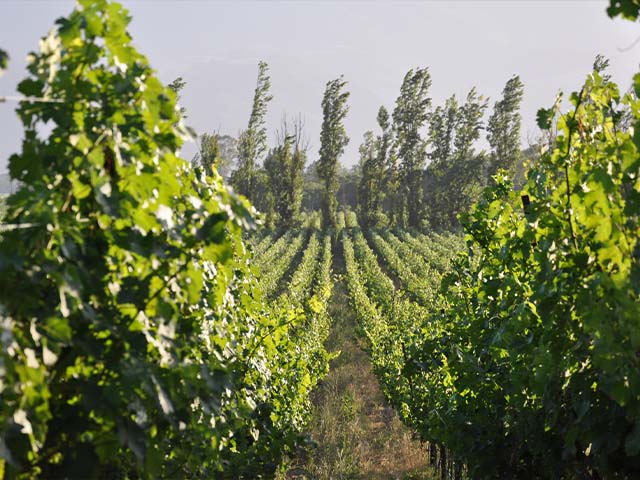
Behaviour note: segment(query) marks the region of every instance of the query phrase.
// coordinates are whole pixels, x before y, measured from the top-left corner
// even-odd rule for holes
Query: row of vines
[[[530,171],[522,191],[516,192],[506,176],[500,172],[472,210],[463,217],[467,250],[455,258],[452,253],[462,246],[454,236],[392,232],[360,231],[354,213],[347,213],[342,238],[349,291],[383,389],[404,420],[425,440],[445,448],[441,454],[455,458],[441,471],[445,477],[458,478],[465,472],[472,478],[635,478],[640,472],[640,255],[638,215],[640,211],[640,100],[640,75],[635,76],[632,91],[621,94],[616,85],[598,71],[591,73],[580,91],[571,95],[572,111],[559,116],[559,102],[538,114],[539,126],[549,131],[552,140]]]
[[[255,263],[242,234],[255,228],[255,210],[228,189],[215,171],[210,175],[176,156],[188,132],[183,125],[175,94],[161,83],[143,55],[133,47],[126,28],[131,18],[120,5],[102,0],[81,0],[71,16],[61,19],[29,59],[29,76],[18,86],[25,99],[16,110],[26,129],[21,153],[11,156],[8,169],[20,188],[7,198],[0,252],[0,466],[5,478],[256,478],[273,476],[286,453],[296,448],[309,413],[309,392],[327,371],[330,357],[322,346],[331,322],[325,308],[331,289],[331,238],[315,230],[313,217],[299,231],[266,236],[255,245]],[[278,294],[290,283],[285,300]],[[294,274],[295,259],[303,256]]]
[[[346,281],[352,303],[363,335],[366,339],[374,370],[387,397],[405,423],[419,432],[422,439],[428,442],[429,462],[442,478],[460,478],[464,471],[463,461],[450,455],[448,450],[422,429],[415,407],[415,399],[420,395],[428,394],[423,385],[409,378],[415,366],[408,357],[409,348],[424,334],[430,312],[439,303],[433,293],[440,281],[440,276],[433,267],[434,257],[411,250],[409,242],[403,243],[391,232],[376,233],[371,231],[369,242],[358,225],[353,212],[347,212],[346,217],[347,228],[343,230],[341,239],[346,267]],[[445,243],[438,245],[442,252],[437,261],[443,261],[454,256],[455,250]],[[423,245],[430,245],[437,241],[429,235]],[[412,239],[416,238],[407,232],[398,232],[398,235]],[[416,291],[422,292],[421,296],[415,295]]]

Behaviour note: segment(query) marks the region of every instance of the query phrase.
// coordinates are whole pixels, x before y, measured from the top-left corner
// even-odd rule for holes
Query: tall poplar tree
[[[426,160],[426,144],[421,135],[420,130],[427,123],[431,100],[428,93],[431,85],[431,77],[427,67],[408,70],[404,78],[393,114],[394,130],[397,153],[399,159],[400,177],[400,210],[396,220],[402,226],[419,227],[422,214],[422,175]]]
[[[237,150],[238,154],[238,169],[232,174],[231,183],[238,192],[251,200],[254,200],[257,181],[257,161],[267,149],[265,119],[268,103],[273,99],[269,93],[270,85],[270,78],[268,74],[268,64],[262,60],[259,64],[259,68],[252,109],[247,129],[242,132],[239,137]]]
[[[429,115],[429,127],[427,140],[431,150],[428,155],[430,161],[426,171],[426,191],[424,195],[424,205],[431,227],[440,229],[446,226],[451,199],[456,193],[450,187],[450,180],[449,176],[453,167],[454,158],[454,140],[459,122],[460,109],[457,98],[453,95],[446,100],[444,105],[435,107]]]
[[[349,140],[343,122],[349,108],[346,102],[350,94],[344,90],[347,83],[342,76],[334,80],[327,82],[322,104],[323,112],[323,120],[320,137],[321,146],[319,152],[320,157],[317,163],[317,171],[324,188],[322,205],[323,223],[325,227],[335,227],[336,222],[337,194],[339,183],[337,177],[338,160]]]
[[[377,192],[375,165],[377,156],[376,141],[372,131],[366,131],[363,136],[363,141],[359,148],[361,175],[358,187],[357,201],[358,207],[359,217],[367,227],[371,223],[374,208],[373,204],[374,202],[373,198]]]
[[[237,141],[232,137],[228,135],[221,135],[217,133],[212,134],[204,133],[199,137],[199,150],[192,161],[195,164],[201,165],[210,176],[215,169],[221,176],[226,177],[230,169],[231,165],[237,154],[236,147]]]
[[[374,141],[372,132],[365,133],[365,140],[360,149],[362,168],[362,175],[359,187],[358,199],[360,215],[366,226],[376,225],[379,221],[382,210],[382,204],[385,194],[385,185],[388,173],[387,169],[391,138],[389,115],[385,107],[381,106],[378,112],[377,119],[381,131]]]
[[[508,80],[503,90],[501,99],[495,103],[493,112],[488,122],[488,129],[487,139],[491,147],[491,151],[488,172],[490,176],[494,175],[499,168],[512,172],[520,157],[520,142],[521,116],[519,111],[524,91],[524,86],[517,74]]]
[[[288,180],[288,197],[289,195],[288,217],[284,223],[289,226],[298,220],[302,205],[304,181],[304,171],[307,159],[306,144],[301,140],[301,130],[294,138],[294,143],[292,149],[292,158],[290,168],[287,176]]]
[[[168,86],[176,95],[176,103],[180,104],[181,97],[180,93],[186,85],[188,83],[182,78],[184,77],[179,76],[171,82]],[[185,114],[186,108],[180,106],[179,111],[180,109],[181,118],[186,120],[187,116]]]
[[[217,135],[212,135],[205,133],[200,136],[199,150],[193,162],[203,166],[208,175],[212,175],[213,171],[217,171],[221,158],[220,149]]]
[[[480,137],[480,133],[483,128],[483,124],[482,119],[488,106],[488,100],[478,93],[474,86],[467,95],[465,103],[459,109],[457,124],[454,143],[455,155],[460,158],[469,158],[475,155],[473,145]]]
[[[385,107],[381,106],[377,115],[377,121],[382,133],[378,137],[378,162],[383,168],[387,164],[391,146],[392,136],[389,113]]]
[[[449,229],[458,227],[457,214],[469,208],[480,192],[483,183],[482,166],[484,162],[484,156],[475,155],[474,144],[479,138],[483,127],[482,118],[487,107],[487,100],[479,96],[474,86],[468,94],[464,104],[459,105],[453,95],[446,101],[444,106],[435,108],[430,117],[429,136],[431,147],[430,157],[431,161],[427,170],[427,192],[425,199],[430,225],[437,229]]]
[[[269,198],[272,203],[267,205],[273,209],[267,212],[279,226],[286,228],[291,227],[298,219],[302,202],[303,188],[303,174],[306,161],[306,148],[302,136],[302,122],[299,118],[294,126],[294,132],[290,134],[285,121],[283,127],[283,134],[278,146],[271,150],[265,161],[264,167],[268,180]]]
[[[453,153],[454,141],[454,137],[459,119],[459,109],[458,102],[454,94],[445,101],[445,106],[437,106],[429,116],[429,129],[428,140],[431,146],[431,151],[429,155],[431,163],[435,165],[448,162]]]

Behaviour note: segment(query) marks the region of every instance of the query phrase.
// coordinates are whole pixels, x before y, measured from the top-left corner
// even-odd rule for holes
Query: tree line
[[[225,175],[236,191],[246,197],[263,213],[267,226],[287,228],[295,224],[303,207],[322,210],[324,226],[335,227],[337,205],[344,202],[355,208],[365,225],[446,229],[459,228],[457,215],[470,207],[499,168],[516,174],[522,164],[520,106],[525,89],[517,74],[508,80],[487,121],[483,119],[490,102],[473,87],[461,102],[454,94],[441,105],[434,106],[430,93],[432,81],[428,67],[411,69],[405,75],[392,112],[382,105],[377,114],[378,133],[366,131],[359,149],[359,161],[350,172],[340,165],[340,159],[350,139],[344,126],[344,119],[349,112],[347,82],[342,76],[327,83],[321,105],[323,113],[318,160],[308,165],[308,140],[304,131],[304,120],[299,116],[292,123],[284,117],[276,134],[276,146],[268,149],[265,117],[271,100],[269,68],[266,62],[260,62],[248,127],[240,133],[237,140],[228,135],[204,134],[199,138],[199,151],[194,161],[209,169],[215,167]],[[490,151],[477,151],[475,146],[485,130]],[[178,93],[185,83],[178,79],[172,84]]]

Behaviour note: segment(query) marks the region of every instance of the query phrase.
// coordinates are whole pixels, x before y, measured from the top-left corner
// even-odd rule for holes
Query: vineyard
[[[311,215],[300,229],[281,232],[280,236],[268,233],[250,240],[263,294],[275,305],[280,304],[301,309],[308,319],[294,336],[296,345],[295,357],[304,359],[310,364],[314,358],[317,363],[310,372],[315,376],[314,381],[308,374],[297,380],[297,394],[288,396],[290,402],[298,396],[298,401],[304,403],[316,381],[327,373],[330,359],[341,352],[329,354],[322,348],[331,328],[332,319],[327,315],[326,306],[332,291],[332,264],[343,264],[349,302],[357,320],[357,334],[364,340],[373,365],[373,369],[387,397],[395,403],[396,397],[404,387],[397,385],[397,375],[402,369],[404,344],[411,338],[406,331],[416,329],[428,316],[429,308],[434,308],[441,275],[438,270],[448,263],[463,246],[462,238],[452,235],[414,235],[402,231],[403,241],[389,231],[383,232],[385,238],[371,231],[375,252],[370,246],[358,224],[355,212],[338,212],[338,230],[321,235],[319,214]],[[431,453],[433,464],[441,462],[445,477],[447,468],[462,467],[451,459],[447,461],[445,451],[434,446]],[[419,251],[412,249],[413,243],[421,246]],[[339,259],[332,259],[333,255],[344,255]]]
[[[323,194],[317,205],[303,195],[305,150],[297,122],[292,133],[285,128],[282,143],[266,153],[264,120],[270,85],[267,65],[261,61],[250,123],[238,140],[238,168],[226,179],[217,172],[222,160],[217,137],[203,136],[199,154],[191,163],[179,157],[183,142],[193,136],[178,102],[180,87],[163,85],[126,30],[131,17],[119,4],[103,0],[80,0],[71,15],[60,20],[31,56],[16,112],[24,127],[23,148],[8,160],[16,191],[0,199],[0,479],[276,478],[553,479],[640,479],[640,73],[628,91],[621,91],[606,73],[607,63],[601,56],[564,113],[560,95],[552,107],[538,111],[538,125],[544,134],[533,162],[523,163],[508,134],[519,129],[517,107],[523,89],[518,77],[511,78],[486,127],[495,152],[474,153],[486,105],[473,89],[464,104],[430,108],[428,68],[408,71],[392,116],[382,106],[377,117],[380,135],[365,134],[355,205],[351,205],[335,172],[348,138],[342,121],[349,110],[343,77],[327,83],[315,190]],[[635,2],[611,1],[609,15],[637,19],[640,9]],[[462,162],[465,170],[481,165],[472,181],[453,169]],[[429,120],[431,141],[421,139],[417,126]],[[9,57],[0,49],[0,73]],[[255,162],[265,152],[263,168]]]

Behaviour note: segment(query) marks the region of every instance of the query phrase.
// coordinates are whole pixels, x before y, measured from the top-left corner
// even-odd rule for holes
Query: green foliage
[[[458,106],[455,96],[447,100],[444,107],[439,106],[430,114],[429,136],[432,147],[430,154],[431,161],[426,171],[425,209],[431,227],[438,229],[452,229],[459,228],[457,217],[459,213],[467,211],[480,194],[484,182],[482,173],[485,157],[475,153],[473,145],[479,138],[483,126],[482,118],[487,107],[487,102],[473,87],[468,94],[464,104]]]
[[[346,226],[345,220],[345,216],[344,211],[343,212],[342,210],[337,213],[336,218],[336,229],[335,231],[338,236]]]
[[[447,240],[437,239],[434,234],[428,235],[422,234],[412,235],[405,231],[400,231],[398,234],[399,239],[403,241],[408,247],[414,249],[417,254],[421,255],[428,265],[436,269],[441,274],[448,273],[451,269],[449,256],[452,248],[443,246]],[[463,245],[453,247],[453,250],[463,250]]]
[[[454,139],[455,155],[460,158],[466,159],[474,157],[475,153],[472,145],[480,138],[480,132],[484,128],[482,120],[489,101],[481,95],[479,96],[474,86],[467,95],[465,102],[460,108],[458,112],[457,126]]]
[[[552,123],[555,117],[555,111],[553,108],[547,109],[542,108],[537,111],[536,117],[536,122],[538,126],[541,130],[548,130],[552,127]]]
[[[186,81],[180,76],[171,82],[167,87],[172,90],[176,95],[176,102],[179,102],[181,98],[180,93],[186,85]],[[184,107],[180,107],[180,112],[183,119],[186,119],[187,117],[185,114],[186,110]]]
[[[336,216],[338,184],[337,175],[338,160],[349,141],[343,123],[344,118],[348,112],[349,108],[346,102],[350,94],[343,90],[347,83],[342,76],[337,79],[327,82],[322,102],[323,114],[323,120],[320,137],[321,146],[319,152],[320,157],[316,166],[318,175],[323,183],[324,191],[322,206],[323,226],[331,228],[336,228]]]
[[[395,203],[397,210],[394,214],[396,224],[400,226],[408,225],[415,228],[420,226],[422,214],[422,171],[426,162],[426,144],[421,135],[420,130],[428,120],[431,103],[429,92],[431,85],[431,78],[428,68],[409,70],[405,76],[396,103],[393,113],[393,128],[399,164],[399,179],[400,183],[399,196]]]
[[[286,246],[277,256],[267,251],[265,255],[273,260],[265,264],[263,259],[261,265],[262,272],[260,276],[259,287],[265,298],[269,298],[275,294],[281,279],[290,267],[292,261],[297,255],[302,248],[307,238],[307,232],[303,231],[296,235]]]
[[[201,166],[209,175],[215,169],[223,178],[227,179],[231,171],[233,164],[237,157],[237,141],[234,137],[217,133],[209,134],[204,132],[199,139],[199,150],[192,160],[192,164]]]
[[[261,61],[258,66],[258,75],[251,113],[247,129],[240,134],[237,147],[238,161],[238,169],[232,173],[231,182],[237,192],[252,200],[256,198],[257,178],[257,161],[267,150],[265,119],[268,103],[273,99],[269,93],[270,87],[270,78],[268,74],[268,63]]]
[[[312,232],[301,259],[300,260],[285,291],[280,296],[278,300],[285,305],[297,305],[302,303],[309,295],[313,280],[316,266],[319,260],[320,248],[320,244],[317,232]]]
[[[337,177],[338,185],[337,199],[339,199],[339,203],[345,208],[356,210],[358,205],[358,188],[361,182],[361,170],[359,164],[355,164],[348,169],[340,166]]]
[[[274,242],[266,246],[262,252],[257,252],[257,258],[253,260],[255,267],[259,270],[268,269],[270,264],[276,261],[280,257],[294,237],[297,232],[294,230],[289,230]]]
[[[406,423],[415,428],[426,438],[420,422],[426,412],[419,413],[412,409],[416,406],[416,399],[430,395],[422,379],[412,379],[412,374],[419,365],[414,364],[408,357],[409,347],[424,336],[424,329],[429,328],[428,321],[430,308],[425,308],[406,299],[401,291],[395,290],[391,281],[383,272],[353,218],[351,230],[342,234],[342,239],[346,270],[346,278],[352,304],[356,313],[361,333],[366,340],[374,371],[386,396]],[[425,280],[431,281],[431,287],[438,285],[439,275],[426,275]],[[444,462],[440,466],[442,478],[449,478],[446,472],[448,463]],[[461,464],[458,458],[454,457],[452,463],[454,468],[459,469]],[[447,453],[446,449],[440,448],[442,460]],[[432,449],[436,449],[437,445],[432,445]]]
[[[407,380],[424,391],[406,404],[424,437],[442,443],[466,460],[473,478],[635,478],[640,473],[640,451],[637,440],[640,418],[640,385],[637,373],[638,321],[640,317],[638,245],[640,201],[638,137],[634,134],[640,124],[640,103],[632,94],[620,95],[616,86],[595,70],[580,91],[571,96],[574,109],[557,120],[559,133],[553,146],[530,172],[522,193],[527,195],[523,205],[504,174],[496,175],[494,188],[488,189],[465,220],[468,241],[474,248],[459,258],[443,286],[444,310],[434,313],[408,350],[406,366],[415,365]],[[623,111],[632,111],[635,128],[627,131],[619,127]],[[634,78],[635,89],[640,89],[640,74]]]
[[[0,49],[0,76],[2,76],[4,72],[8,67],[9,56],[6,51]]]
[[[221,135],[217,133],[211,134],[204,133],[200,136],[199,143],[199,150],[192,161],[193,164],[200,165],[210,175],[215,170],[221,175],[226,178],[237,155],[237,140],[229,135]]]
[[[284,223],[290,225],[298,219],[302,203],[303,173],[307,157],[306,151],[301,148],[299,144],[295,145],[292,155],[292,159],[288,170],[285,170],[287,179],[287,189],[286,191],[289,202],[286,208],[285,214],[291,218]]]
[[[228,191],[214,168],[209,176],[176,156],[185,134],[174,92],[160,83],[144,57],[134,49],[126,30],[130,17],[120,5],[102,0],[85,0],[41,42],[41,52],[29,55],[29,75],[18,87],[25,96],[56,100],[52,102],[20,102],[17,112],[26,129],[21,153],[11,156],[9,170],[20,186],[7,200],[6,222],[11,225],[0,242],[1,349],[0,354],[0,451],[7,478],[254,478],[273,475],[284,454],[298,442],[304,415],[290,405],[299,405],[309,389],[291,389],[305,365],[290,357],[295,348],[293,331],[306,320],[304,312],[266,306],[257,287],[240,234],[254,224],[248,203]],[[52,125],[43,137],[41,125]]]
[[[176,99],[178,102],[180,98],[179,95],[182,90],[186,85],[186,81],[184,81],[183,77],[179,76],[166,86],[170,89],[177,95]]]
[[[264,163],[264,169],[268,178],[268,186],[269,192],[273,199],[273,206],[276,223],[279,227],[290,228],[298,221],[302,203],[303,173],[306,160],[306,152],[301,143],[301,132],[297,131],[295,135],[290,135],[286,130],[285,124],[284,138],[281,144],[270,151]]]
[[[313,162],[308,165],[303,174],[303,191],[301,209],[304,211],[318,211],[322,208],[323,188],[323,184],[319,178],[317,172],[317,162]]]
[[[447,99],[444,106],[437,106],[429,115],[429,143],[431,147],[430,158],[432,164],[440,165],[444,164],[449,160],[453,153],[453,143],[457,126],[459,122],[459,112],[460,108],[454,94],[453,96]]]
[[[413,300],[424,306],[430,305],[433,301],[434,291],[433,283],[427,274],[429,271],[418,271],[420,259],[413,253],[406,249],[401,253],[377,232],[369,231],[371,243],[391,270],[397,275],[406,291]],[[407,262],[414,262],[415,268],[407,268]]]
[[[640,2],[637,0],[610,0],[610,4],[607,9],[607,13],[609,17],[613,18],[617,16],[621,16],[626,19],[631,20],[636,20],[640,14]]]
[[[291,261],[300,251],[304,239],[308,236],[306,231],[296,235],[293,241],[289,241],[292,235],[288,233],[279,240],[258,259],[261,266],[267,269],[260,283],[268,282],[281,287],[278,291],[271,289],[271,293],[280,293],[269,297],[275,298],[271,303],[271,310],[292,312],[291,321],[287,326],[290,342],[280,350],[282,357],[282,370],[273,386],[280,400],[281,418],[279,429],[300,432],[307,424],[311,410],[310,393],[329,371],[329,362],[334,356],[326,352],[324,345],[330,330],[331,322],[327,309],[332,290],[331,267],[332,258],[330,233],[324,234],[324,240],[320,244],[318,231],[319,217],[313,214],[306,220],[306,227],[312,229],[307,245],[288,283],[284,286],[283,281],[285,272],[292,269]],[[279,332],[275,331],[271,334],[277,338]],[[284,253],[273,254],[272,250]]]
[[[379,136],[367,131],[361,149],[361,171],[340,172],[338,160],[349,140],[343,124],[349,95],[343,77],[328,82],[324,97],[320,157],[311,174],[303,175],[306,156],[298,129],[270,151],[261,170],[256,165],[266,150],[265,113],[270,100],[268,66],[261,61],[249,125],[237,141],[238,166],[231,183],[266,211],[266,222],[290,229],[283,236],[253,237],[247,249],[241,233],[255,226],[250,204],[226,188],[217,170],[235,156],[233,142],[222,148],[219,135],[202,135],[197,166],[176,157],[187,131],[176,99],[185,82],[180,77],[165,88],[130,42],[127,11],[105,0],[83,0],[69,17],[61,20],[29,60],[29,77],[18,86],[24,96],[54,101],[20,103],[17,112],[26,129],[21,153],[10,157],[10,173],[20,184],[7,201],[0,256],[0,478],[269,478],[298,443],[310,413],[309,395],[328,370],[331,356],[324,347],[331,323],[327,308],[332,289],[332,240],[340,238],[350,299],[377,376],[386,395],[405,422],[459,465],[464,461],[472,478],[636,478],[640,473],[640,298],[640,135],[640,73],[634,79],[634,90],[622,96],[605,72],[608,61],[599,55],[582,90],[572,95],[573,112],[557,117],[560,102],[537,113],[540,128],[556,130],[518,195],[505,172],[518,164],[522,84],[517,76],[508,81],[488,123],[491,159],[473,151],[488,103],[473,88],[462,105],[453,97],[431,111],[429,70],[410,70],[405,76],[391,122],[384,106],[378,111]],[[426,216],[435,228],[456,227],[456,215],[480,199],[463,219],[469,249],[451,262],[461,239],[447,234],[361,230],[354,211],[336,212],[338,194],[351,204],[357,183],[359,215],[365,227],[384,225],[384,199],[396,225],[418,227]],[[299,219],[304,181],[322,190],[322,235],[317,214],[308,217],[302,230],[290,228]],[[638,2],[611,0],[608,14],[637,19]],[[495,182],[480,195],[485,165]],[[9,57],[0,49],[0,74]],[[423,178],[428,146],[431,162]],[[429,138],[420,135],[429,120]]]
[[[372,344],[371,348],[374,349],[378,341],[383,341],[387,337],[386,332],[387,328],[375,305],[368,298],[364,284],[361,280],[354,253],[353,244],[347,232],[344,229],[341,235],[346,268],[346,280],[350,295],[350,300],[354,308],[360,327],[366,338],[368,338]]]
[[[255,182],[255,187],[253,197],[253,203],[256,209],[258,209],[263,215],[265,228],[272,229],[276,228],[277,215],[276,212],[276,199],[273,194],[268,173],[265,168],[261,168],[256,171],[254,178]],[[231,179],[233,182],[233,173]]]
[[[378,226],[383,222],[382,205],[384,198],[385,183],[385,178],[388,172],[384,171],[387,167],[391,140],[391,133],[388,113],[384,106],[380,106],[377,118],[381,133],[374,140],[371,132],[365,133],[364,141],[360,148],[362,174],[358,190],[358,210],[365,226]]]
[[[259,256],[265,252],[272,244],[274,241],[274,236],[268,231],[264,231],[262,238],[258,237],[253,237],[250,242],[250,246],[253,246],[252,251],[255,256]]]
[[[491,153],[489,167],[489,175],[493,176],[500,168],[512,172],[520,156],[520,141],[521,118],[519,110],[525,88],[517,75],[508,80],[503,90],[501,99],[495,103],[493,112],[488,122],[487,131],[487,139],[491,148]]]
[[[352,231],[354,251],[361,267],[361,278],[374,301],[383,306],[389,306],[395,296],[395,289],[393,283],[382,270],[375,254],[366,241],[365,237],[360,229],[356,229]]]
[[[557,105],[539,114],[540,126],[558,128],[554,142],[530,172],[523,190],[517,194],[503,172],[494,177],[494,183],[464,220],[470,249],[451,266],[447,260],[445,243],[458,244],[447,236],[413,237],[402,231],[399,238],[388,232],[369,232],[370,241],[401,289],[421,307],[403,297],[384,274],[356,224],[353,213],[348,213],[342,239],[351,298],[370,351],[374,369],[390,401],[425,440],[443,445],[457,460],[466,463],[472,478],[634,478],[640,473],[640,451],[638,437],[640,385],[637,374],[638,322],[640,316],[638,246],[640,199],[640,143],[635,133],[640,127],[640,73],[634,80],[635,91],[622,96],[605,72],[606,61],[599,57],[583,89],[570,97],[575,110],[556,119]],[[454,141],[444,128],[443,152],[451,158],[456,156],[447,149]],[[433,298],[440,274],[449,270],[439,298]],[[475,102],[475,133],[479,133],[480,102]]]
[[[212,175],[213,171],[218,171],[222,159],[221,157],[220,148],[217,135],[210,135],[205,133],[200,136],[199,152],[196,157],[195,162],[203,167],[207,175]]]
[[[362,174],[358,188],[358,208],[365,224],[369,224],[375,215],[377,199],[381,192],[381,182],[377,179],[381,179],[383,173],[382,169],[376,169],[377,151],[372,131],[367,131],[364,135],[363,143],[359,146],[360,158],[360,162]]]
[[[298,347],[296,354],[298,361],[304,362],[304,373],[291,386],[297,390],[297,395],[291,398],[298,398],[301,415],[306,421],[310,410],[309,396],[312,390],[329,371],[329,360],[334,357],[328,353],[324,346],[331,327],[331,319],[328,313],[328,305],[333,286],[331,275],[332,254],[330,233],[325,234],[321,245],[318,239],[318,232],[313,231],[304,253],[286,289],[276,301],[284,308],[303,308],[307,320],[294,331],[295,342]]]

